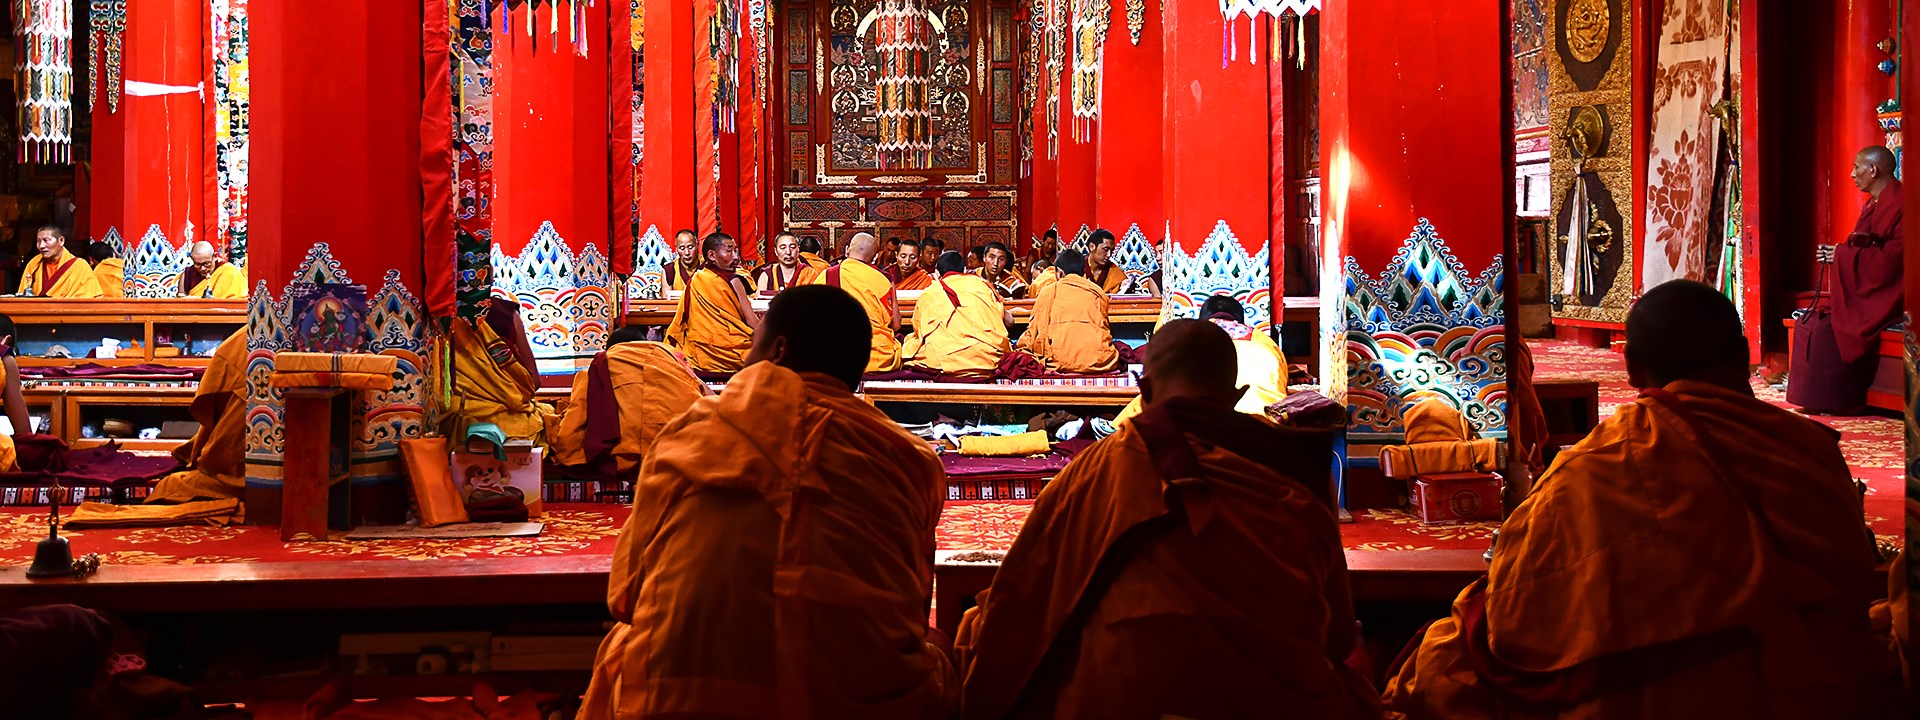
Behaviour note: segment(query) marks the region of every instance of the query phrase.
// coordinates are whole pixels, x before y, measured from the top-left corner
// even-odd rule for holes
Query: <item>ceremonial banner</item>
[[[1711,109],[1725,94],[1728,16],[1722,0],[1685,0],[1668,3],[1663,17],[1657,67],[1653,78],[1651,144],[1649,157],[1646,229],[1641,271],[1642,290],[1675,279],[1706,280],[1716,162],[1722,130]]]

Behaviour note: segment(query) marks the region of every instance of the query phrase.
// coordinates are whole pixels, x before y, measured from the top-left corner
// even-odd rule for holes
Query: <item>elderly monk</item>
[[[93,264],[93,271],[104,298],[117,298],[124,297],[124,260],[117,256],[117,251],[112,243],[96,241],[89,244],[88,249],[89,258]]]
[[[861,305],[838,288],[803,285],[774,298],[748,367],[717,397],[702,399],[665,429],[640,472],[633,509],[614,551],[607,603],[618,623],[601,646],[581,718],[939,718],[950,711],[958,686],[942,652],[926,642],[935,535],[944,493],[944,473],[932,450],[852,392],[866,367],[869,324]]]
[[[869,264],[876,256],[881,246],[880,241],[871,234],[862,232],[855,235],[849,241],[847,258],[829,268],[810,281],[815,284],[825,284],[846,290],[866,311],[871,327],[870,355],[867,370],[870,374],[898,371],[901,366],[901,353],[896,334],[901,324],[894,286],[886,275]]]
[[[516,302],[511,299],[495,296],[487,299],[484,315],[473,319],[455,318],[450,324],[452,330],[453,404],[451,408],[466,423],[493,423],[509,437],[543,441],[545,426],[552,408],[535,400],[540,384],[539,372]],[[463,425],[457,430],[463,438],[465,429]]]
[[[1150,345],[1141,389],[1148,406],[1142,415],[1078,456],[1043,490],[978,608],[967,611],[956,644],[965,674],[964,717],[973,720],[1009,718],[1233,718],[1270,716],[1328,719],[1378,717],[1372,689],[1343,664],[1358,640],[1341,541],[1331,506],[1315,489],[1325,484],[1328,436],[1281,428],[1262,418],[1231,412],[1239,397],[1232,340],[1217,326],[1197,320],[1176,320],[1164,326]]]
[[[1851,176],[1857,188],[1870,195],[1851,234],[1840,245],[1822,249],[1822,256],[1830,255],[1832,266],[1831,324],[1818,331],[1830,331],[1837,357],[1819,352],[1806,353],[1805,361],[1814,367],[1792,368],[1789,400],[1812,414],[1857,415],[1864,410],[1867,393],[1879,363],[1880,332],[1902,318],[1904,244],[1902,183],[1894,177],[1895,157],[1885,147],[1870,147],[1857,154]],[[1813,346],[1824,349],[1824,342]]]
[[[1041,360],[1049,370],[1056,372],[1093,374],[1110,372],[1120,367],[1121,357],[1113,343],[1108,312],[1108,295],[1084,276],[1085,260],[1076,250],[1061,251],[1054,264],[1061,278],[1039,289],[1026,332],[1021,337],[1017,347]]]
[[[803,272],[809,266],[800,262],[799,239],[790,232],[783,232],[775,236],[773,251],[774,259],[758,268],[754,273],[755,286],[762,295],[770,296],[798,284]]]
[[[912,320],[913,333],[903,341],[901,352],[906,365],[938,374],[959,377],[991,377],[1010,347],[1008,329],[1013,320],[992,286],[985,279],[964,273],[965,259],[959,252],[945,252],[935,263],[941,278],[917,300]]]
[[[688,282],[704,265],[698,253],[700,247],[699,238],[693,230],[681,229],[676,232],[674,245],[676,254],[674,262],[665,269],[666,286],[671,290],[684,291]]]
[[[645,341],[645,332],[633,325],[610,332],[607,349],[595,356],[586,371],[576,374],[568,407],[548,439],[556,463],[606,474],[619,481],[631,481],[662,428],[710,391],[692,371],[683,355],[663,343]]]
[[[195,241],[190,251],[191,266],[181,275],[180,295],[184,297],[218,299],[241,299],[247,297],[247,281],[244,272],[238,267],[218,258],[212,245],[205,241]]]
[[[1126,271],[1112,263],[1112,254],[1116,246],[1115,236],[1108,230],[1101,228],[1093,230],[1088,239],[1087,269],[1086,275],[1095,285],[1100,286],[1107,295],[1120,294],[1128,285],[1128,277]]]
[[[146,500],[150,503],[182,503],[197,500],[214,500],[242,497],[245,484],[246,414],[248,386],[246,371],[249,353],[247,331],[243,326],[219,344],[194,394],[188,411],[200,426],[187,444],[176,447],[173,453],[184,469],[160,479]]]
[[[883,273],[892,284],[897,291],[923,290],[930,286],[932,280],[920,265],[920,255],[921,245],[918,241],[907,239],[900,242],[894,256],[895,262],[884,269]]]
[[[1748,379],[1747,345],[1737,311],[1724,295],[1701,283],[1679,279],[1650,289],[1627,316],[1626,358],[1630,383],[1642,393],[1559,457],[1501,529],[1488,574],[1458,596],[1450,616],[1431,625],[1395,671],[1385,693],[1390,716],[1413,718],[1816,718],[1891,718],[1889,657],[1870,626],[1869,609],[1880,579],[1860,500],[1832,429],[1754,398]]]
[[[46,225],[37,229],[35,243],[38,254],[27,263],[18,291],[23,296],[57,298],[101,298],[102,294],[97,277],[86,263],[66,250],[66,232],[58,226]]]
[[[1004,299],[1015,299],[1023,297],[1028,289],[1024,280],[1015,274],[1010,266],[1012,257],[1007,247],[998,241],[992,241],[982,247],[982,263],[976,274],[993,286],[998,294]]]
[[[795,281],[794,285],[809,284],[832,264],[823,257],[820,243],[817,238],[810,236],[799,239],[799,262],[801,266],[801,272]]]
[[[732,373],[745,367],[759,317],[752,308],[746,281],[734,270],[738,257],[738,244],[729,234],[715,232],[703,241],[702,250],[706,263],[692,278],[665,333],[666,342],[683,352],[694,369],[703,372]]]

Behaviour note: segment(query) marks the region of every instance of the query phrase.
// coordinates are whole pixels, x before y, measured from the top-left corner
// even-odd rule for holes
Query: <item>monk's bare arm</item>
[[[758,281],[757,286],[758,291],[762,293],[770,293],[774,291],[773,283],[775,275],[780,271],[776,268],[761,275]]]
[[[14,429],[13,434],[17,436],[33,433],[33,429],[24,399],[19,371],[16,359],[9,355],[4,358],[5,380],[4,398],[5,412]]]
[[[1015,320],[1010,308],[1003,308],[1003,323],[1009,328],[1015,327]]]
[[[897,293],[893,290],[889,288],[889,307],[891,315],[890,322],[891,329],[897,333],[901,326],[901,317]]]

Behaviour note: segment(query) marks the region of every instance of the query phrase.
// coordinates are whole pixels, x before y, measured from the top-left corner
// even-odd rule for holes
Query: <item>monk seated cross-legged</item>
[[[216,500],[242,497],[245,485],[246,412],[248,343],[247,330],[243,326],[219,344],[194,394],[189,410],[199,427],[190,441],[174,450],[174,455],[186,468],[159,480],[145,501],[151,503],[181,503],[199,500]]]
[[[1238,367],[1237,383],[1248,389],[1235,406],[1235,411],[1257,415],[1265,415],[1265,409],[1287,397],[1287,362],[1279,347],[1267,334],[1245,324],[1245,309],[1233,296],[1221,294],[1209,297],[1202,305],[1199,315],[1224,330],[1232,339]],[[1116,415],[1115,423],[1137,416],[1142,408],[1142,399],[1137,397]]]
[[[802,285],[774,297],[747,367],[720,396],[703,398],[663,431],[639,473],[633,512],[617,539],[608,589],[608,606],[618,623],[602,643],[581,718],[715,718],[926,719],[946,717],[957,701],[957,682],[943,652],[926,641],[936,527],[944,493],[944,473],[933,451],[854,393],[868,360],[869,324],[860,305],[838,288]]]
[[[954,646],[965,677],[963,716],[969,720],[1035,718],[1139,720],[1280,717],[1328,719],[1378,717],[1374,690],[1344,664],[1358,640],[1342,544],[1330,503],[1314,491],[1326,478],[1330,435],[1278,427],[1268,419],[1232,412],[1238,397],[1231,340],[1214,324],[1178,319],[1166,325],[1148,348],[1141,391],[1148,399],[1144,413],[1076,457],[1041,493],[978,607],[967,610]]]
[[[728,234],[716,232],[704,239],[701,249],[706,262],[691,278],[665,333],[666,342],[683,352],[694,369],[703,372],[729,373],[744,369],[759,317],[751,307],[751,289],[735,269],[739,256],[737,242]]]
[[[55,298],[99,298],[103,296],[97,276],[87,262],[75,256],[66,249],[66,234],[62,228],[52,225],[39,227],[36,233],[35,244],[37,254],[26,264],[17,293],[21,296]]]
[[[1738,312],[1722,293],[1700,282],[1672,281],[1649,289],[1625,321],[1629,380],[1642,394],[1558,458],[1500,530],[1488,574],[1457,597],[1450,616],[1429,626],[1390,676],[1385,696],[1390,718],[1889,718],[1897,685],[1885,641],[1873,634],[1868,611],[1881,581],[1874,573],[1875,553],[1858,494],[1832,429],[1753,397],[1748,377],[1748,346]]]
[[[1069,249],[1061,252],[1053,264],[1060,278],[1039,289],[1026,332],[1020,338],[1017,347],[1041,360],[1053,372],[1095,374],[1113,372],[1121,366],[1121,355],[1113,345],[1108,311],[1109,301],[1106,292],[1085,278],[1086,262],[1079,252]]]
[[[819,240],[811,236],[802,238],[798,241],[800,273],[793,285],[811,284],[814,278],[827,269],[831,263],[822,256],[822,250]]]
[[[941,279],[919,297],[915,307],[912,324],[913,333],[904,339],[901,351],[906,365],[944,375],[963,377],[990,377],[1010,348],[1008,329],[1013,321],[992,284],[979,276],[965,273],[965,259],[959,252],[944,252],[935,264]]]
[[[634,325],[617,329],[609,335],[607,349],[594,357],[587,370],[575,376],[569,405],[547,440],[557,464],[613,473],[613,480],[630,481],[637,475],[640,464],[664,426],[684,412],[697,399],[709,394],[706,385],[692,372],[684,356],[662,343],[645,341],[644,331]]]
[[[190,249],[191,266],[182,273],[180,291],[181,297],[220,299],[241,299],[247,297],[248,291],[245,273],[239,267],[218,258],[213,245],[204,241],[196,241]]]
[[[901,350],[896,334],[901,324],[894,286],[888,276],[870,264],[883,246],[872,234],[862,232],[854,235],[849,241],[847,257],[809,280],[812,284],[823,284],[841,288],[853,297],[865,310],[871,326],[870,354],[867,369],[868,373],[885,373],[897,371],[901,366]]]
[[[921,266],[920,258],[921,244],[916,241],[909,239],[901,242],[894,256],[894,263],[885,268],[883,272],[897,291],[910,291],[926,289],[931,283],[931,278]]]

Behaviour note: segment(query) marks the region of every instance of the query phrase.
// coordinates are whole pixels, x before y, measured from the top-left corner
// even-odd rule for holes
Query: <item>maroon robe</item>
[[[1834,249],[1835,272],[1831,303],[1832,326],[1841,362],[1851,365],[1877,353],[1880,332],[1900,319],[1903,311],[1903,218],[1902,183],[1892,179],[1876,199],[1870,199],[1863,209],[1852,234]]]

